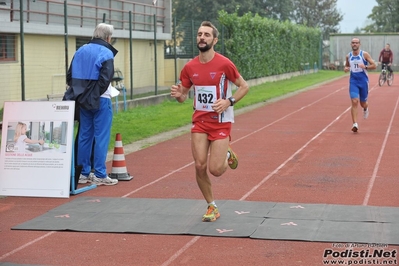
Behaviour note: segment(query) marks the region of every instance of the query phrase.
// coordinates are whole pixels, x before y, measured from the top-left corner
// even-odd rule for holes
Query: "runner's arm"
[[[236,103],[240,100],[248,93],[249,89],[249,87],[247,83],[243,78],[241,75],[234,83],[237,87],[237,89],[233,95],[232,97],[234,97],[236,102]]]
[[[367,69],[370,70],[376,69],[377,67],[374,61],[369,54],[370,53],[364,52],[364,58],[369,64],[367,65]],[[366,66],[365,67],[366,69]]]
[[[190,88],[183,87],[181,83],[179,83],[175,85],[172,85],[171,90],[171,96],[175,98],[176,98],[177,101],[181,103],[185,101],[187,98],[188,93],[190,89]]]
[[[346,72],[350,71],[349,57],[350,56],[346,55],[346,60],[344,70],[344,72]]]
[[[241,75],[234,83],[237,87],[237,89],[232,96],[235,100],[235,104],[236,103],[240,100],[248,93],[249,89],[249,87],[247,83],[243,78]],[[214,111],[220,114],[221,113],[231,106],[231,103],[229,99],[224,99],[220,98],[214,103],[212,107]]]

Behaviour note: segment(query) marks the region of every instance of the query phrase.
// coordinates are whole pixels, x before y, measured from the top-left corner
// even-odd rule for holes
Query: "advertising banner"
[[[36,102],[32,101],[25,101],[21,102],[4,102],[0,160],[0,195],[7,196],[57,197],[64,198],[69,197],[70,188],[72,155],[74,140],[74,101],[49,102],[45,101]]]

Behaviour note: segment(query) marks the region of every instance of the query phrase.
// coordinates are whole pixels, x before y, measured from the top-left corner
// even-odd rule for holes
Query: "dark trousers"
[[[391,67],[392,66],[387,65],[390,63],[388,62],[382,62],[382,64],[385,64],[387,69],[391,74],[393,71]]]

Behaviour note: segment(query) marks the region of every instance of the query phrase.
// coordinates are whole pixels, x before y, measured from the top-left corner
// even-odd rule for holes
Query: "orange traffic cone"
[[[111,172],[109,175],[110,178],[127,181],[132,179],[133,178],[127,171],[123,148],[122,141],[120,133],[116,133],[116,139],[114,148],[114,152]]]

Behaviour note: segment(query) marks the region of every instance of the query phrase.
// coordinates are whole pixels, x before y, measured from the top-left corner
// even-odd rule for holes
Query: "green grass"
[[[151,96],[155,96],[154,91],[152,91],[150,92],[141,93],[137,94],[133,94],[133,99],[142,98]],[[158,95],[170,92],[170,90],[161,90],[157,91],[157,93]],[[119,101],[123,102],[124,98],[123,94],[121,93],[116,97],[118,97],[118,101]],[[126,95],[126,100],[131,100],[131,99],[130,95]],[[113,101],[115,101],[114,98]]]
[[[192,112],[192,100],[188,99],[183,103],[179,103],[174,100],[164,102],[160,104],[151,106],[138,107],[114,114],[113,123],[111,131],[111,139],[109,149],[114,149],[114,137],[116,133],[120,133],[124,145],[164,132],[172,130],[190,124]],[[267,82],[263,84],[251,87],[247,95],[239,102],[235,106],[235,110],[248,106],[262,102],[293,92],[345,75],[343,71],[318,71],[320,72],[295,77],[285,80],[273,82]]]
[[[109,151],[114,148],[114,141],[116,133],[120,133],[124,145],[153,136],[157,134],[175,129],[190,124],[192,112],[192,99],[188,99],[183,103],[179,103],[174,100],[164,102],[160,104],[151,106],[141,106],[116,113],[113,118],[113,124],[111,130],[111,140],[109,146]],[[273,82],[267,82],[263,84],[251,87],[247,95],[239,102],[235,106],[235,110],[265,101],[293,92],[345,75],[343,71],[328,71],[324,70],[316,73],[294,77],[289,79]],[[0,117],[3,117],[3,109],[0,109]],[[144,94],[139,96],[146,96]]]

